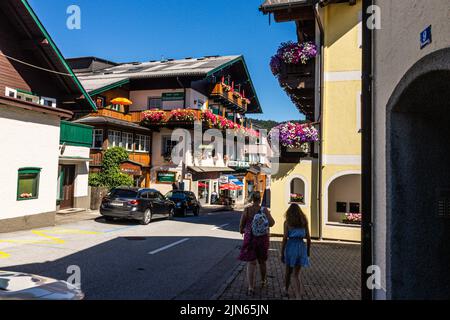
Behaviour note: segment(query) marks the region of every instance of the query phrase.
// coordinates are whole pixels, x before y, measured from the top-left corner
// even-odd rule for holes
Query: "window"
[[[210,108],[212,113],[216,115],[220,115],[220,107],[217,105],[211,105]]]
[[[172,151],[176,146],[178,143],[178,141],[172,141],[171,138],[172,140],[171,136],[166,136],[162,137],[162,151],[161,155],[165,157],[171,157]]]
[[[162,109],[162,99],[158,97],[149,97],[148,100],[148,109]]]
[[[96,149],[102,149],[103,145],[103,130],[101,129],[94,129],[93,132],[93,148]]]
[[[305,184],[303,180],[299,178],[296,178],[291,181],[290,194],[290,202],[293,203],[305,204]]]
[[[40,99],[38,96],[34,95],[30,92],[28,92],[21,90],[17,90],[17,99],[19,99],[27,102],[39,104],[40,103]]]
[[[13,98],[17,98],[17,90],[10,88],[6,87],[5,90],[5,96]]]
[[[109,130],[108,137],[109,142],[108,144],[109,148],[117,147],[121,147],[121,132],[112,130]]]
[[[105,102],[106,100],[104,96],[97,96],[95,100],[95,101],[97,108],[104,108],[105,106]]]
[[[135,151],[140,152],[147,152],[149,151],[150,141],[150,137],[148,136],[137,134],[136,137],[136,142]]]
[[[56,99],[52,98],[45,97],[41,97],[40,100],[40,104],[44,106],[56,108]]]
[[[336,205],[336,212],[339,213],[347,213],[347,203],[345,202],[337,202]]]
[[[18,170],[18,183],[17,196],[17,200],[28,200],[37,199],[39,195],[39,180],[41,168],[23,168]]]
[[[124,133],[126,132],[122,133],[122,146],[128,151],[133,151],[133,134],[131,133]]]
[[[121,105],[116,104],[112,104],[110,108],[111,110],[119,112],[121,111]]]
[[[348,213],[352,213],[356,214],[361,213],[360,203],[350,203],[350,212]]]

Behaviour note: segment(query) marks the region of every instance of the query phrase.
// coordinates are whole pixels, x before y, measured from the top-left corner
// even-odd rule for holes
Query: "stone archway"
[[[388,291],[391,299],[423,299],[450,298],[450,274],[448,270],[450,263],[450,49],[445,49],[434,53],[424,58],[409,70],[394,92],[388,104],[387,115],[387,173],[387,267]],[[440,203],[445,205],[448,198],[447,210],[439,211]],[[444,218],[439,214],[449,214]]]

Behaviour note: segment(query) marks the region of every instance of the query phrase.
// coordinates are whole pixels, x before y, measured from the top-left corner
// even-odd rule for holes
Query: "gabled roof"
[[[48,62],[42,67],[61,73],[48,75],[50,76],[59,77],[62,83],[66,85],[66,90],[70,91],[70,95],[79,97],[84,96],[92,108],[96,111],[96,106],[81,84],[80,82],[67,63],[62,54],[29,4],[27,0],[2,0],[0,3],[0,9],[4,11],[12,21],[15,21],[18,29],[22,27],[21,32],[25,30],[30,42],[39,42],[40,44],[34,47],[38,53],[44,56],[42,60]]]
[[[206,77],[212,72],[217,69],[240,58],[240,56],[224,56],[222,57],[206,57],[194,59],[168,60],[137,63],[128,63],[122,64],[96,72],[79,74],[79,78],[88,91],[98,90],[100,88],[125,79],[137,79],[154,78],[173,77],[196,76]]]
[[[188,58],[177,60],[172,59],[160,61],[125,63],[119,65],[93,72],[85,73],[77,73],[79,79],[91,96],[98,94],[130,82],[131,80],[142,79],[155,79],[181,77],[193,77],[206,78],[214,75],[227,67],[241,63],[243,72],[245,73],[249,84],[254,96],[255,113],[263,112],[248,70],[244,57],[239,55],[234,56],[209,56],[198,58]]]

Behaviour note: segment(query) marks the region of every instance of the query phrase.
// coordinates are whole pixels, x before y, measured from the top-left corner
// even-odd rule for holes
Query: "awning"
[[[220,190],[227,190],[234,191],[240,190],[244,189],[240,186],[232,184],[223,184],[220,186]]]
[[[192,166],[188,167],[188,169],[196,173],[201,173],[218,172],[234,172],[234,170],[228,167],[195,167]]]
[[[228,181],[232,184],[240,187],[244,187],[244,185],[239,179],[232,175],[229,175],[228,177]]]

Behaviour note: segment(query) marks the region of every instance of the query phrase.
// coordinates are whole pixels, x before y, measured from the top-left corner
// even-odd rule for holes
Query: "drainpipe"
[[[318,214],[319,236],[319,240],[323,240],[322,219],[323,215],[322,202],[322,177],[323,149],[323,123],[322,119],[323,111],[323,93],[324,81],[323,77],[324,71],[324,52],[323,48],[324,42],[324,31],[322,21],[321,21],[317,5],[314,8],[314,12],[319,29],[320,35],[320,56],[319,69],[320,85],[319,92],[320,90],[319,99],[319,113],[317,119],[319,123],[319,148],[318,171],[318,189],[317,193],[318,197]]]
[[[181,170],[181,176],[180,187],[182,183],[184,187],[183,190],[185,190],[184,181],[185,181],[186,171],[186,152],[184,152],[183,155]],[[180,80],[178,76],[177,78],[176,78],[179,85],[183,88],[184,92],[184,103],[183,108],[186,109],[187,107],[187,90],[186,88]],[[184,150],[187,150],[185,149],[189,146],[186,146],[186,142],[184,139],[183,142],[185,146]]]
[[[367,9],[373,4],[373,0],[363,0],[363,50],[362,73],[362,162],[362,211],[363,215],[362,222],[362,242],[361,251],[362,261],[361,265],[362,285],[362,300],[372,300],[373,296],[372,292],[366,285],[368,279],[367,268],[373,264],[373,253],[372,244],[373,232],[372,209],[372,105],[373,59],[372,55],[373,35],[373,30],[369,29],[366,24],[370,17]]]

